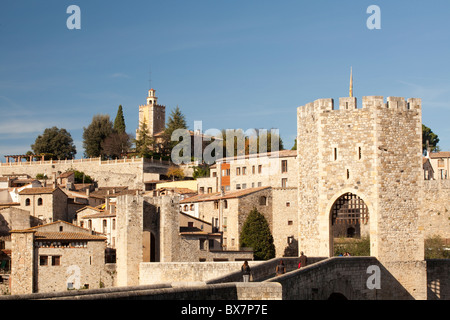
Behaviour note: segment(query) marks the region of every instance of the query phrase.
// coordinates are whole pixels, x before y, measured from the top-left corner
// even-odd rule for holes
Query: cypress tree
[[[242,231],[240,235],[240,243],[241,247],[249,247],[253,248],[255,260],[266,260],[271,259],[275,257],[275,248],[269,226],[264,216],[255,208],[249,213],[249,215],[244,224]]]
[[[125,133],[126,129],[126,127],[123,113],[122,106],[123,105],[119,105],[118,109],[114,122],[114,127],[113,125],[114,130],[118,133]]]

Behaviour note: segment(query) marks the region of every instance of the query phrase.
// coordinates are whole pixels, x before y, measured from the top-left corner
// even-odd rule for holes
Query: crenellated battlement
[[[358,109],[357,98],[355,97],[343,97],[339,98],[339,105],[335,107],[334,99],[329,98],[325,99],[318,99],[313,102],[308,103],[298,108],[298,115],[303,116],[315,113],[320,113],[340,110],[351,111],[365,109],[386,109],[406,111],[420,111],[422,103],[420,98],[410,98],[406,100],[402,97],[387,97],[385,101],[383,96],[364,96],[362,99],[362,107]]]

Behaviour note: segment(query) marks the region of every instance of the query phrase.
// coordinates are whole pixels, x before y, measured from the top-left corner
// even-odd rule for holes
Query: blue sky
[[[0,0],[0,161],[5,162],[4,155],[26,153],[36,138],[46,128],[54,126],[67,129],[71,134],[77,147],[77,158],[83,157],[82,138],[83,127],[87,127],[95,114],[109,114],[113,120],[120,104],[123,108],[128,132],[134,133],[138,125],[138,106],[145,103],[150,75],[160,103],[166,105],[166,116],[178,105],[186,116],[188,124],[192,129],[195,121],[202,121],[204,130],[211,128],[223,129],[278,128],[286,148],[292,148],[296,133],[296,108],[319,98],[337,98],[348,96],[350,66],[353,67],[354,93],[360,104],[363,96],[373,95],[423,98],[423,122],[439,135],[441,150],[450,151],[450,18],[450,4],[449,0],[419,1],[376,1],[352,0],[330,1],[169,0],[151,1],[80,1],[46,0],[40,1]],[[81,8],[81,30],[70,30],[66,27],[67,7],[74,4]],[[365,24],[370,15],[365,12],[372,3],[381,8],[381,30],[369,30]]]

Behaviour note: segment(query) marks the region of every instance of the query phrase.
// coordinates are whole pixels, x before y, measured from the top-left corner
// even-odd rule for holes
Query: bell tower
[[[139,126],[136,131],[136,138],[140,138],[138,136],[139,129],[143,122],[146,124],[149,135],[153,137],[157,134],[162,132],[165,128],[165,106],[157,104],[158,99],[155,94],[156,90],[152,88],[148,91],[147,104],[139,106]]]

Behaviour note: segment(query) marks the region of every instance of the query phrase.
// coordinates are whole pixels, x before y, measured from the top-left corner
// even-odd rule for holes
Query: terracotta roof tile
[[[84,233],[79,232],[41,232],[39,231],[35,233],[35,239],[36,241],[43,240],[106,240],[106,237]]]
[[[272,188],[268,186],[263,187],[251,188],[240,190],[235,191],[227,192],[222,196],[221,193],[201,194],[181,200],[180,203],[186,203],[199,202],[219,200],[223,199],[227,199],[238,198],[258,191],[270,188]]]
[[[450,158],[450,152],[436,152],[434,153],[430,153],[430,158],[434,159],[435,158]]]
[[[19,192],[19,194],[24,195],[43,194],[48,194],[53,193],[56,189],[57,188],[49,187],[37,187],[35,188],[26,188]]]

